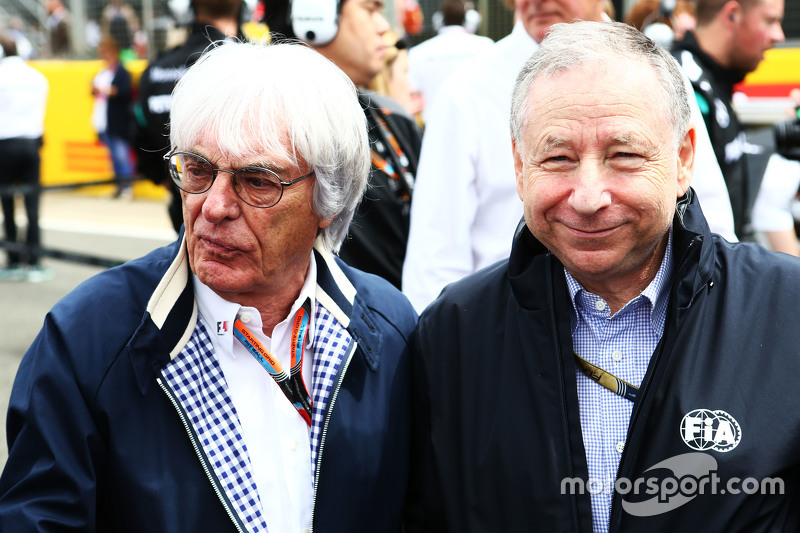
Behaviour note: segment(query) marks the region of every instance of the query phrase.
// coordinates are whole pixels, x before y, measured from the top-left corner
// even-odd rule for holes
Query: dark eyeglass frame
[[[207,192],[212,188],[213,184],[216,179],[219,172],[231,174],[233,187],[238,197],[248,205],[260,209],[264,209],[273,207],[279,203],[282,198],[285,188],[295,184],[314,175],[315,171],[313,170],[309,173],[289,181],[283,181],[273,170],[256,165],[250,165],[233,170],[214,168],[213,164],[206,158],[198,154],[187,151],[174,151],[162,156],[168,168],[168,172],[174,183],[183,191],[189,194],[202,194]],[[236,173],[243,170],[258,171],[263,171],[274,177],[276,181],[281,187],[280,193],[275,202],[269,205],[255,205],[244,198],[240,192],[244,188],[236,178]],[[177,178],[170,163],[172,156],[185,155],[190,156],[207,163],[211,169],[212,173],[212,177],[207,188],[201,191],[191,191],[184,189],[181,185],[181,180]]]

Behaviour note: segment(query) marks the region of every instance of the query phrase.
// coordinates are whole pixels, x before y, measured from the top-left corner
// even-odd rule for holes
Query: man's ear
[[[738,21],[741,14],[741,7],[740,3],[736,0],[730,0],[724,4],[720,11],[720,15],[724,18],[726,23],[730,24],[734,24]]]
[[[519,198],[524,201],[524,186],[523,163],[519,153],[519,146],[516,140],[512,138],[512,146],[516,179],[516,187]]]
[[[683,196],[691,184],[693,173],[695,157],[696,137],[696,129],[692,125],[685,135],[679,147],[678,156],[678,174],[677,179],[678,193],[677,197]]]

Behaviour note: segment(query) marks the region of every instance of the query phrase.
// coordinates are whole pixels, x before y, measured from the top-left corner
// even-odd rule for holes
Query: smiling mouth
[[[601,228],[597,229],[593,228],[583,228],[573,227],[566,225],[564,226],[574,235],[580,238],[600,238],[605,237],[611,234],[617,227],[617,226],[606,228]]]

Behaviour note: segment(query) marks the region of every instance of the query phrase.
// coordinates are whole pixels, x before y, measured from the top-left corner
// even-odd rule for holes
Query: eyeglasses
[[[170,175],[176,185],[182,190],[191,194],[199,194],[209,191],[219,171],[231,174],[233,187],[238,196],[247,204],[257,208],[269,208],[274,206],[281,200],[284,188],[292,185],[314,175],[314,171],[290,181],[284,181],[272,170],[257,166],[248,166],[233,170],[216,169],[208,160],[196,154],[189,152],[174,152],[163,157],[167,161]]]

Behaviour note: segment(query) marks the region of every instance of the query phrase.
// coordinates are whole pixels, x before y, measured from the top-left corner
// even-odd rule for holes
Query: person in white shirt
[[[437,35],[414,46],[409,51],[409,59],[408,76],[413,87],[420,92],[425,101],[432,101],[441,83],[457,68],[465,62],[488,50],[494,42],[490,38],[471,34],[465,26],[468,6],[464,0],[443,0],[440,9],[443,26],[439,29]],[[423,107],[422,115],[425,120],[425,111]]]
[[[427,119],[411,212],[409,239],[403,269],[403,291],[420,312],[435,298],[444,286],[508,256],[511,246],[510,236],[522,217],[522,203],[516,194],[509,122],[511,92],[518,73],[552,24],[577,20],[598,21],[608,20],[603,12],[604,0],[549,0],[542,2],[516,0],[516,23],[511,34],[497,42],[490,51],[460,68],[444,82],[437,97],[427,105]],[[696,103],[691,99],[692,110],[698,130],[697,178],[693,185],[712,230],[731,240],[736,240],[729,197]]]
[[[0,41],[3,53],[0,63],[0,195],[3,213],[5,238],[13,247],[7,250],[7,264],[0,272],[0,279],[15,280],[41,281],[52,276],[52,272],[42,268],[40,264],[40,230],[39,226],[40,176],[40,154],[49,86],[45,76],[25,62],[17,53],[16,43],[9,36],[1,36]],[[27,220],[27,228],[24,246],[16,242],[18,230],[15,219],[15,195],[12,186],[21,186]]]

